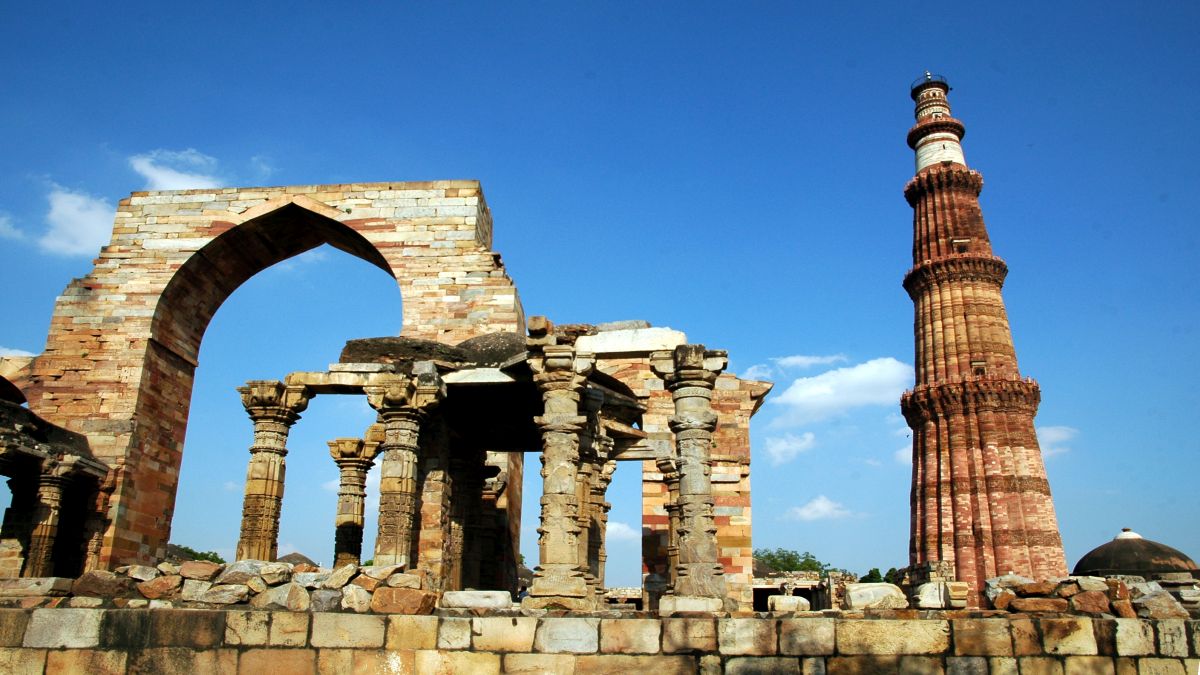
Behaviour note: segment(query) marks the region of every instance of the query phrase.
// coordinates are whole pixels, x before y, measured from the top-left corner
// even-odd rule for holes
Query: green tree
[[[871,568],[866,574],[859,579],[860,582],[865,583],[880,583],[884,581],[884,578],[881,574],[879,568]]]
[[[755,549],[753,553],[754,559],[764,564],[773,570],[781,572],[800,571],[813,571],[827,574],[833,567],[822,562],[809,552],[800,553],[796,551],[780,548],[774,549]]]
[[[888,569],[884,576],[884,580],[888,583],[899,585],[902,583],[904,576],[904,572],[893,567]]]
[[[194,560],[203,560],[222,564],[226,562],[220,555],[213,551],[197,551],[187,546],[181,545],[175,545],[181,552],[189,556]]]

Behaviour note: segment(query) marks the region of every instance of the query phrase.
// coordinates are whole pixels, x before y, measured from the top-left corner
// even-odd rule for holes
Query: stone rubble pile
[[[192,560],[178,565],[165,562],[154,567],[138,565],[118,567],[115,572],[92,570],[75,579],[10,580],[40,583],[16,583],[0,588],[0,595],[10,599],[3,604],[25,607],[123,607],[127,608],[218,607],[244,605],[252,608],[298,611],[404,614],[429,614],[434,610],[438,595],[427,588],[422,571],[406,571],[404,565],[364,566],[349,564],[330,570],[303,564],[243,560],[228,564]],[[477,592],[467,595],[485,595],[488,605],[509,607],[508,592]],[[454,604],[470,603],[470,598],[459,598]]]
[[[1040,581],[1014,574],[1009,574],[986,580],[985,585],[985,596],[994,609],[1025,613],[1048,612],[1082,614],[1097,616],[1113,616],[1121,618],[1189,619],[1189,611],[1172,595],[1155,582],[1147,582],[1138,577],[1114,578],[1076,576]]]

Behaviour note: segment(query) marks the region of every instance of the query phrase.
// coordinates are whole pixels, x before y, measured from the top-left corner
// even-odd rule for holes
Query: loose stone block
[[[44,671],[47,655],[46,649],[12,648],[0,648],[0,672],[15,675],[41,675]]]
[[[183,577],[176,575],[162,575],[150,580],[145,581],[137,585],[138,592],[147,599],[157,599],[170,596],[176,593],[182,587]]]
[[[211,582],[185,578],[180,594],[180,598],[185,601],[196,601],[213,586]]]
[[[455,675],[459,673],[469,673],[473,675],[491,675],[500,673],[500,654],[478,653],[463,651],[456,652],[423,650],[415,652],[415,672],[420,674]]]
[[[780,620],[779,653],[789,655],[820,656],[833,654],[835,645],[835,620],[831,618],[805,618]]]
[[[306,645],[311,614],[303,611],[287,611],[285,612],[272,612],[270,620],[269,645],[273,646],[294,647],[302,647]]]
[[[317,672],[316,654],[315,650],[278,649],[252,649],[242,653],[239,658],[238,673],[288,673],[288,675],[300,675],[313,674]]]
[[[358,566],[353,564],[347,564],[334,570],[321,583],[321,587],[328,589],[339,589],[346,585],[358,572]]]
[[[360,587],[351,584],[343,587],[341,591],[341,607],[359,613],[365,613],[370,610],[373,595]]]
[[[208,561],[187,561],[182,564],[179,569],[179,575],[187,579],[203,581],[212,581],[223,570],[224,566],[220,564]]]
[[[1065,659],[1064,675],[1115,675],[1115,665],[1111,657],[1103,656],[1069,656]]]
[[[1075,618],[1062,618],[1060,619],[1041,619],[1040,626],[1043,636],[1044,653],[1051,654],[1096,655],[1098,651],[1091,620]]]
[[[864,609],[904,609],[908,607],[908,602],[902,590],[893,584],[885,583],[856,583],[847,585],[843,605],[845,609],[857,610]]]
[[[512,597],[507,591],[446,591],[442,596],[438,606],[444,608],[495,609],[509,609],[512,605]]]
[[[655,654],[660,652],[661,622],[653,619],[603,619],[600,625],[600,650],[604,653],[637,654]]]
[[[599,618],[559,618],[541,618],[536,632],[534,647],[535,651],[543,653],[566,653],[583,654],[596,652],[599,645]]]
[[[1067,612],[1069,605],[1068,600],[1060,598],[1026,597],[1019,597],[1014,599],[1009,603],[1009,607],[1012,611],[1027,612]]]
[[[311,644],[315,647],[382,647],[384,643],[386,617],[379,616],[326,613],[328,614],[313,614]]]
[[[319,589],[312,591],[310,598],[310,609],[314,612],[320,612],[337,611],[340,606],[342,598],[342,593],[340,589],[336,590],[332,589]]]
[[[811,605],[807,599],[801,596],[781,595],[768,596],[768,611],[777,612],[789,612],[810,611]]]
[[[412,650],[433,649],[437,648],[439,618],[435,616],[412,616],[394,615],[388,617],[386,637],[386,647],[390,650]]]
[[[214,585],[198,597],[196,601],[207,603],[225,605],[237,603],[246,601],[250,594],[250,590],[248,586],[241,584],[229,584],[225,585]]]
[[[735,657],[727,660],[724,675],[759,675],[763,673],[801,675],[800,659],[796,657],[775,656],[773,657]],[[677,671],[681,673],[688,671]],[[656,668],[655,672],[659,672]]]
[[[437,649],[450,649],[459,650],[470,649],[471,645],[472,630],[471,619],[463,618],[443,618],[439,626],[437,644]]]
[[[130,577],[139,581],[148,581],[157,577],[161,574],[159,570],[154,567],[139,565],[133,565],[128,568],[125,574]]]
[[[47,652],[45,673],[50,674],[59,674],[85,673],[89,675],[124,675],[127,656],[125,652],[119,651],[77,650],[58,651]]]
[[[966,656],[1007,656],[1013,653],[1011,636],[1009,632],[1009,621],[1005,619],[955,619],[952,623],[955,650],[956,654]]]
[[[482,617],[471,619],[471,647],[477,651],[502,652],[527,652],[532,650],[538,621],[535,617]]]
[[[98,608],[104,605],[105,599],[94,597],[73,597],[67,599],[66,606],[74,608]],[[130,604],[136,600],[129,600]],[[142,600],[143,603],[148,601]]]
[[[98,645],[100,626],[103,610],[89,609],[65,609],[57,608],[34,610],[25,633],[23,646],[28,647],[55,648],[90,648]]]
[[[715,652],[717,647],[716,620],[706,618],[669,618],[662,620],[663,640],[663,652],[667,654],[693,652]]]
[[[1155,654],[1155,639],[1153,623],[1139,619],[1115,619],[1116,629],[1115,633],[1116,653],[1121,656],[1137,656]]]
[[[422,585],[422,581],[419,575],[408,573],[396,573],[387,577],[385,582],[388,587],[415,589],[421,589]]]
[[[58,577],[44,577],[37,578],[0,579],[0,598],[7,597],[62,596],[70,592],[74,581],[73,579]]]
[[[370,609],[376,613],[401,614],[428,614],[432,612],[436,603],[436,594],[428,591],[406,588],[378,587],[371,596]],[[359,588],[351,585],[344,588]]]
[[[132,597],[136,595],[136,582],[132,579],[104,570],[91,570],[83,574],[73,583],[71,593],[76,596],[87,596],[107,598]]]
[[[268,644],[269,634],[270,613],[265,611],[228,611],[226,617],[224,644],[234,646],[262,646]]]
[[[753,618],[731,618],[718,620],[718,645],[720,653],[724,655],[771,655],[776,653],[776,621]]]
[[[949,649],[950,627],[948,621],[928,620],[843,620],[838,623],[836,634],[837,651],[843,654],[941,654]]]
[[[285,609],[292,612],[305,612],[309,611],[311,604],[309,593],[304,587],[294,583],[287,583],[267,590],[257,595],[251,600],[250,604],[258,608]]]

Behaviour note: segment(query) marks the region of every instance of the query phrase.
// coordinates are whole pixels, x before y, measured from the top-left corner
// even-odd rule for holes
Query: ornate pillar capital
[[[390,416],[404,415],[409,416],[424,416],[446,396],[446,387],[432,361],[419,361],[414,363],[411,375],[391,374],[377,376],[364,386],[363,390],[371,407],[378,411],[385,423]]]
[[[289,425],[299,419],[299,414],[305,410],[312,396],[307,387],[303,385],[287,385],[277,380],[250,380],[243,386],[237,388],[244,407],[252,419],[257,421],[261,418],[275,417]]]

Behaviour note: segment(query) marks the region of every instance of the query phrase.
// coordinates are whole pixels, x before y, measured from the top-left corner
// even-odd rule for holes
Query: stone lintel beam
[[[433,362],[419,361],[413,364],[412,375],[381,374],[373,378],[363,389],[370,405],[377,411],[384,430],[384,438],[379,449],[382,455],[381,472],[379,527],[374,557],[375,565],[411,565],[417,490],[417,469],[421,423],[446,395],[446,388]]]
[[[675,437],[675,457],[678,473],[678,536],[679,556],[674,593],[677,598],[705,598],[722,601],[726,595],[726,582],[719,562],[711,478],[712,444],[718,417],[711,408],[712,392],[717,378],[727,365],[726,351],[708,350],[698,343],[677,346],[672,352],[657,352],[651,356],[651,366],[664,381],[673,398],[676,413],[669,419],[669,426]],[[686,601],[678,606],[711,605],[717,610],[722,609],[719,602],[699,603]]]
[[[254,440],[250,450],[251,457],[248,465],[240,536],[236,555],[236,559],[274,560],[276,556],[280,511],[284,488],[286,445],[289,430],[306,408],[312,394],[304,385],[288,385],[276,380],[253,380],[238,389],[243,404],[254,425]]]

